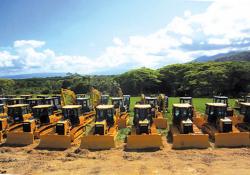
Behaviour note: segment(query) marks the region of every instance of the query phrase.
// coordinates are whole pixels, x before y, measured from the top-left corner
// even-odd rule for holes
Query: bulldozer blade
[[[38,146],[38,148],[57,149],[66,149],[70,147],[71,147],[71,137],[67,135],[62,135],[50,134],[48,135],[41,135],[40,138],[40,142]]]
[[[115,148],[116,144],[115,143],[115,136],[113,135],[90,135],[86,136],[83,136],[81,140],[81,143],[80,148],[87,149],[108,149]]]
[[[119,118],[117,121],[118,129],[122,129],[127,127],[128,123],[128,119],[126,118]]]
[[[34,137],[33,133],[29,132],[11,132],[7,133],[7,135],[6,142],[4,142],[8,145],[29,145],[34,143]]]
[[[175,134],[177,135],[173,135],[173,146],[171,146],[175,149],[194,148],[204,148],[204,149],[209,147],[210,146],[209,142],[209,138],[208,134]]]
[[[157,129],[166,129],[168,127],[167,124],[167,119],[165,118],[155,118],[154,117],[153,122],[155,125]]]
[[[159,148],[163,146],[161,135],[155,134],[151,134],[147,135],[129,135],[127,138],[127,143],[126,148],[129,149],[138,149],[155,148]]]
[[[0,131],[0,143],[4,142],[3,141],[3,133],[4,132]]]
[[[215,146],[218,147],[237,147],[248,146],[250,145],[249,132],[233,132],[229,133],[215,133]]]

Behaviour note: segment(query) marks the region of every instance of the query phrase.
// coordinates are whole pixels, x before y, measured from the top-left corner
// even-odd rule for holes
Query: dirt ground
[[[184,175],[200,175],[198,174],[207,175],[217,174],[224,175],[250,175],[250,148],[212,148],[201,150],[196,149],[182,150],[172,150],[170,145],[164,140],[164,146],[161,150],[133,152],[124,151],[123,148],[124,145],[120,143],[117,148],[103,151],[91,151],[80,149],[76,146],[63,151],[51,151],[34,149],[36,144],[24,147],[8,147],[1,144],[0,151],[0,173],[21,174],[92,174],[99,174],[104,175],[121,174],[141,174],[146,175],[161,174],[166,175],[171,174]]]

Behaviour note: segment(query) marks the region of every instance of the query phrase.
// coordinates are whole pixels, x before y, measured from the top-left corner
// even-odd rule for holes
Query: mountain
[[[241,52],[232,52],[219,54],[211,56],[203,56],[199,57],[192,61],[195,62],[201,62],[214,61],[218,62],[229,61],[250,61],[250,51],[243,51]]]
[[[0,76],[0,78],[16,79],[20,79],[35,78],[40,78],[55,77],[61,77],[66,76],[66,73],[34,73],[32,74],[24,74],[12,75]]]

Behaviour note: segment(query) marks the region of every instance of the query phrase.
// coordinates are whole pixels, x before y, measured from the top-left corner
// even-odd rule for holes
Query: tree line
[[[77,74],[68,74],[64,77],[37,78],[23,79],[0,79],[0,94],[56,94],[60,93],[60,87],[70,88],[77,93],[87,93],[92,86],[104,93],[114,95],[119,87],[123,90],[123,94],[128,94],[136,96],[142,93],[147,94],[152,94],[163,93],[169,96],[182,96],[205,97],[209,97],[215,95],[223,95],[235,97],[250,93],[250,62],[240,61],[242,62],[214,62],[198,63],[176,64],[166,66],[156,70],[145,68],[134,69],[119,75],[106,75],[84,76]]]

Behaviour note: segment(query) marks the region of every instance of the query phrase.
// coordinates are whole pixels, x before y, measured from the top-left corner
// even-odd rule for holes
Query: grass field
[[[214,100],[211,98],[193,98],[193,104],[195,108],[196,111],[203,113],[205,112],[205,104],[209,102],[211,102]],[[179,97],[169,97],[169,104],[168,111],[166,115],[167,119],[168,119],[168,123],[172,123],[172,105],[175,103],[179,103]],[[133,110],[134,106],[137,101],[140,101],[140,97],[131,97],[130,110],[130,125],[132,125],[133,117]],[[130,132],[130,128],[125,128],[127,129],[123,129],[119,130],[117,138],[117,140],[123,140],[125,139],[127,134]],[[235,99],[229,99],[229,106],[233,107],[235,102]],[[168,130],[164,129],[160,129],[158,130],[162,135],[166,135],[166,134]]]

